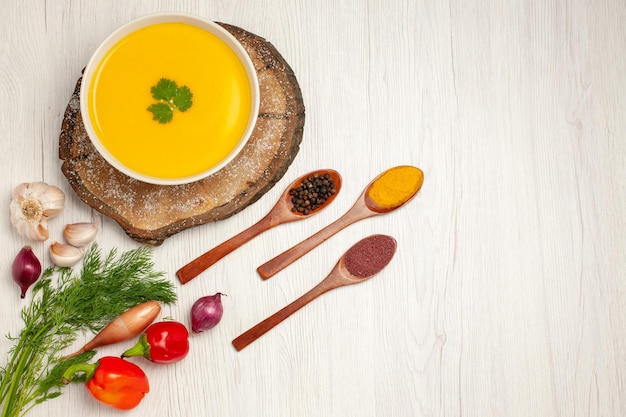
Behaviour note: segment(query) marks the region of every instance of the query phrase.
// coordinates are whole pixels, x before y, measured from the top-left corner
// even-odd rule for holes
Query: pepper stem
[[[74,364],[68,367],[62,376],[62,380],[63,384],[67,384],[71,382],[74,374],[80,372],[84,372],[86,381],[88,381],[92,378],[94,373],[99,366],[99,362],[91,363],[84,362],[80,363]]]
[[[147,336],[144,332],[139,338],[137,344],[132,347],[124,352],[121,356],[123,358],[128,357],[139,356],[143,356],[148,359],[150,359],[150,345],[147,340]]]

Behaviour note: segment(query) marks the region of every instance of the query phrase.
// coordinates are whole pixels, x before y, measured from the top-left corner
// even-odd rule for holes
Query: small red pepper
[[[114,408],[125,410],[131,409],[137,406],[149,391],[149,382],[143,370],[134,364],[118,357],[106,356],[92,364],[88,363],[78,363],[67,368],[63,375],[63,383],[69,383],[74,373],[84,372],[87,381],[85,386],[94,398]]]
[[[155,363],[164,364],[173,363],[182,360],[187,354],[189,350],[189,333],[186,327],[182,323],[174,321],[162,321],[150,325],[139,338],[137,344],[123,353],[121,357],[142,356]]]

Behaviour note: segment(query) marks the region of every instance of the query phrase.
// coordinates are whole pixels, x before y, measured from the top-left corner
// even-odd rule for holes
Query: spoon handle
[[[350,210],[341,217],[335,221],[308,238],[258,267],[257,271],[264,280],[269,278],[288,266],[338,232],[344,228],[359,220],[375,215],[376,213],[370,211],[357,203]]]
[[[254,326],[233,340],[232,343],[236,350],[240,351],[247,346],[259,338],[294,313],[319,296],[332,289],[342,285],[332,279],[332,273],[328,277],[302,296],[285,307]]]
[[[185,284],[207,269],[225,256],[229,254],[236,249],[261,233],[276,225],[272,223],[269,215],[268,215],[253,225],[219,245],[201,255],[178,270],[176,274],[182,284]]]

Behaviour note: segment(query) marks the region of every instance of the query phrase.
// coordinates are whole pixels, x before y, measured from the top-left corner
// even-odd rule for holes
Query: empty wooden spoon
[[[238,352],[270,330],[288,317],[319,296],[335,288],[366,281],[381,271],[391,260],[395,253],[397,245],[396,240],[390,236],[377,234],[368,237],[356,243],[342,256],[328,276],[312,289],[273,315],[248,330],[233,340],[233,345]]]
[[[362,219],[390,212],[404,205],[414,197],[422,186],[424,178],[423,173],[420,169],[412,166],[396,166],[385,171],[376,177],[365,189],[350,210],[337,220],[315,234],[284,252],[257,268],[259,275],[264,279],[268,279],[344,228]]]
[[[341,174],[331,169],[324,169],[311,172],[296,179],[285,191],[269,213],[255,224],[195,259],[178,270],[176,274],[181,283],[185,284],[222,258],[261,233],[277,225],[307,218],[317,213],[330,204],[340,191],[342,183]],[[292,211],[294,205],[292,201],[291,190],[300,186],[307,178],[316,177],[322,177],[327,174],[333,185],[334,191],[323,204],[305,214],[297,211]]]

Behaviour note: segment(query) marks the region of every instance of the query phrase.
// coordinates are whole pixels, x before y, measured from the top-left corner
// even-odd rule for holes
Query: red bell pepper
[[[155,363],[164,364],[173,363],[181,360],[186,356],[189,351],[189,333],[186,327],[182,323],[174,321],[164,321],[151,324],[139,338],[137,344],[123,353],[122,357],[142,356]]]
[[[87,381],[85,386],[94,398],[114,408],[125,410],[131,409],[137,406],[149,390],[149,382],[143,370],[134,364],[118,357],[106,356],[92,364],[88,363],[80,363],[70,366],[63,375],[63,383],[69,383],[74,373],[84,372]]]

